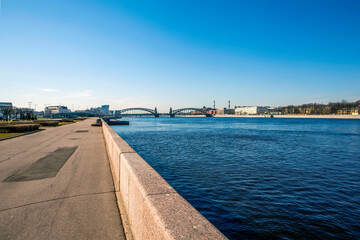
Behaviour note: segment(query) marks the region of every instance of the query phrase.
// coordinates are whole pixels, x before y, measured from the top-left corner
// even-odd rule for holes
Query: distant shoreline
[[[287,115],[273,115],[274,118],[312,118],[317,119],[315,118],[322,119],[360,119],[360,115],[300,115],[291,114]],[[270,118],[270,115],[216,115],[213,117],[231,117],[250,118]]]

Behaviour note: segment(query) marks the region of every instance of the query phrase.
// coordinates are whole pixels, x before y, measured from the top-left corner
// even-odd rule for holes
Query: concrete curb
[[[121,212],[121,214],[125,231],[131,231],[130,238],[139,239],[228,239],[190,204],[183,198],[143,159],[107,124],[103,120],[102,128],[110,163],[111,171],[113,176],[118,205]]]

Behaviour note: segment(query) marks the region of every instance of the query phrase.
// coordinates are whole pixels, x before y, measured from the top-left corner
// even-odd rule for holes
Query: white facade
[[[268,107],[249,106],[248,106],[245,106],[241,107],[235,107],[235,115],[253,115],[262,114],[268,111]]]
[[[49,106],[45,108],[45,114],[50,114],[63,113],[67,113],[72,112],[65,106]]]

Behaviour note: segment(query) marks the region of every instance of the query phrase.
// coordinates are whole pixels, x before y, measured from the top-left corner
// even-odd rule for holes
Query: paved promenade
[[[89,119],[84,121],[59,127],[47,129],[41,132],[12,139],[0,141],[0,239],[125,239],[116,203],[113,183],[101,128],[89,126],[96,120]]]

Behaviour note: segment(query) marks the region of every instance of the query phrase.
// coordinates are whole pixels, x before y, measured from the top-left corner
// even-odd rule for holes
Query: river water
[[[167,118],[129,118],[131,126],[113,126],[114,130],[125,140],[188,201],[230,239],[360,239],[360,120],[318,119],[234,118]]]

